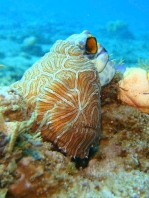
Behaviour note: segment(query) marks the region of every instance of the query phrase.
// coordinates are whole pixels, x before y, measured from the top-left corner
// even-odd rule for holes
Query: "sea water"
[[[149,8],[149,4],[147,0],[142,1],[140,0],[120,0],[122,1],[114,0],[113,1],[107,0],[80,0],[71,1],[65,0],[62,1],[58,0],[45,0],[41,1],[29,0],[0,0],[0,7],[0,64],[4,66],[3,70],[5,77],[1,72],[0,74],[1,80],[2,78],[1,84],[9,84],[16,80],[20,79],[25,70],[33,64],[40,57],[46,53],[57,39],[64,39],[72,34],[81,32],[84,30],[89,30],[107,50],[110,56],[110,58],[116,60],[116,65],[123,59],[125,67],[137,66],[138,60],[144,62],[144,61],[148,62],[149,52],[149,16],[148,12]]]

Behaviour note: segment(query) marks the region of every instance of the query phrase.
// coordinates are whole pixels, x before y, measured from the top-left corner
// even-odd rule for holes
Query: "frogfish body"
[[[98,144],[100,136],[100,120],[101,116],[100,97],[100,83],[97,69],[95,65],[101,50],[101,46],[97,44],[93,36],[93,43],[89,42],[89,47],[87,42],[88,38],[92,37],[88,31],[85,31],[80,34],[72,36],[66,40],[59,40],[54,44],[49,53],[46,54],[30,68],[25,73],[21,80],[10,86],[18,90],[19,90],[27,101],[29,113],[36,112],[37,114],[37,124],[40,128],[43,139],[54,143],[65,153],[70,156],[83,158],[88,155],[90,147],[95,146]],[[107,56],[105,59],[105,65],[107,61]],[[87,47],[87,53],[85,52]]]

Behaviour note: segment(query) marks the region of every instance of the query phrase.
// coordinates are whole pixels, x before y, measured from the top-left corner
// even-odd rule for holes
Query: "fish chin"
[[[103,53],[97,56],[97,58],[95,60],[95,67],[96,67],[98,72],[102,72],[106,65],[108,61],[108,53],[106,52]]]

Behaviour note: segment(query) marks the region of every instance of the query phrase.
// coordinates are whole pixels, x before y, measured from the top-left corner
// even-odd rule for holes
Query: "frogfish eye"
[[[95,54],[96,53],[98,49],[97,45],[97,41],[95,37],[88,37],[86,41],[85,50],[86,54]]]

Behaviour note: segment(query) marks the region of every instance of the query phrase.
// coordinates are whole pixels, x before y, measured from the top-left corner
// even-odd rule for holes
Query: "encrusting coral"
[[[27,106],[23,96],[18,92],[18,90],[8,87],[0,87],[0,113],[2,114],[4,119],[8,121],[22,121],[26,119],[27,117]]]
[[[34,122],[35,120],[35,113],[32,113],[32,115],[30,118],[27,114],[27,104],[22,96],[18,92],[18,91],[9,87],[4,87],[0,89],[0,132],[8,136],[10,136],[10,141],[9,146],[7,151],[8,151],[10,154],[14,146],[16,139],[19,134],[29,130]]]
[[[117,38],[126,39],[134,39],[134,35],[133,34],[129,29],[128,24],[123,21],[119,20],[115,20],[117,21],[109,21],[107,25],[107,29],[108,33],[109,33]]]

